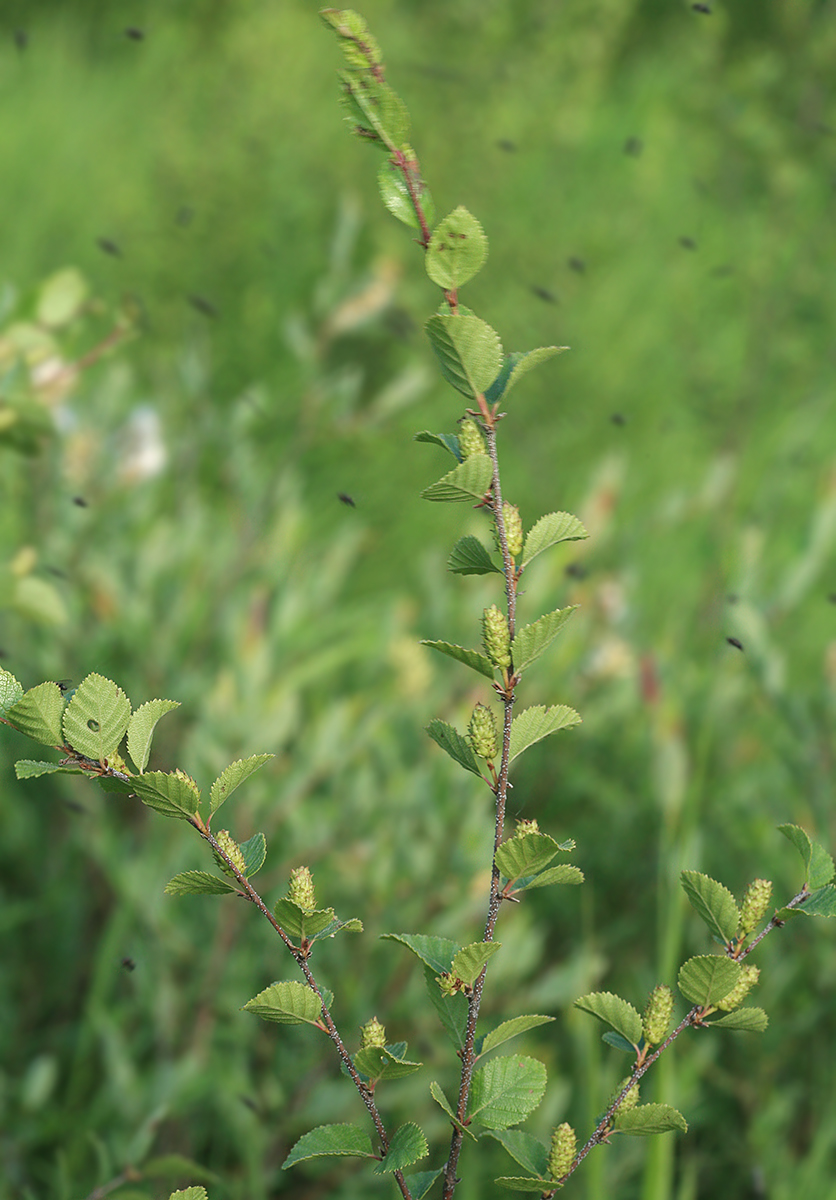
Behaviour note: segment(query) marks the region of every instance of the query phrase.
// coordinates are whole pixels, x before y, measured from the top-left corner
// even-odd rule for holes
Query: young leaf
[[[802,858],[806,870],[810,863],[812,852],[812,844],[811,840],[804,830],[798,826],[791,824],[783,824],[777,827],[780,832],[795,846]]]
[[[500,1143],[509,1155],[523,1167],[542,1179],[548,1178],[548,1148],[532,1135],[520,1130],[488,1130],[488,1135]]]
[[[177,875],[171,879],[164,889],[166,894],[177,896],[196,894],[226,894],[237,891],[235,887],[229,880],[218,878],[210,873],[199,870],[191,870]]]
[[[448,754],[465,769],[481,777],[481,773],[478,762],[468,741],[452,726],[438,719],[433,719],[426,730],[430,737]]]
[[[435,434],[428,431],[422,431],[413,435],[413,441],[435,444],[449,451],[460,464],[463,460],[463,456],[460,448],[459,440],[457,435],[440,434]]]
[[[561,729],[573,726],[581,722],[580,715],[568,706],[558,705],[547,709],[543,706],[535,706],[525,710],[513,719],[510,740],[510,751],[509,762],[513,760],[532,744]]]
[[[438,481],[421,492],[422,498],[435,502],[454,502],[481,501],[491,482],[493,471],[489,456],[481,454],[476,454],[466,460]]]
[[[164,714],[179,706],[178,702],[156,699],[142,704],[131,717],[127,729],[127,749],[130,757],[140,774],[143,773],[148,763],[153,735],[156,725]]]
[[[817,843],[812,843],[810,864],[808,870],[807,884],[811,891],[817,890],[830,883],[834,875],[834,863],[832,857]]]
[[[489,679],[494,680],[494,668],[487,656],[477,651],[468,649],[443,641],[424,639],[421,643],[461,662]]]
[[[442,993],[438,983],[439,972],[426,965],[424,965],[424,975],[428,996],[450,1038],[457,1052],[464,1049],[468,1013],[469,1007],[467,997],[459,991],[449,997]]]
[[[426,935],[394,934],[382,934],[382,939],[395,941],[404,945],[437,975],[449,972],[455,955],[460,948],[455,942],[445,938]]]
[[[532,624],[518,630],[512,644],[512,653],[515,672],[522,672],[541,655],[556,638],[578,606],[574,605],[557,610],[545,615]]]
[[[411,194],[402,170],[387,159],[380,168],[378,174],[378,186],[383,203],[396,219],[413,228],[420,229],[420,225]],[[413,170],[412,179],[416,198],[424,214],[427,224],[431,226],[434,220],[434,203],[424,180]]]
[[[454,388],[470,400],[474,400],[485,391],[498,373],[502,357],[502,349],[499,336],[493,328],[476,316],[445,313],[436,313],[427,321],[425,328],[439,362],[442,375]]]
[[[63,713],[63,732],[67,743],[80,754],[95,760],[104,760],[116,750],[128,727],[131,715],[130,701],[122,690],[113,682],[93,672],[82,681]]]
[[[601,993],[592,993],[575,1000],[574,1006],[595,1016],[625,1038],[636,1049],[642,1037],[642,1018],[635,1008],[628,1002],[613,993],[603,992]]]
[[[475,982],[488,960],[500,949],[501,943],[493,942],[478,942],[469,945],[458,951],[454,957],[450,969],[450,974],[454,977],[461,980],[466,986],[472,986]]]
[[[543,869],[558,853],[559,847],[555,840],[548,835],[539,833],[534,833],[508,839],[497,849],[495,862],[507,880],[512,881],[524,876],[533,876]]]
[[[522,565],[526,565],[537,555],[554,544],[568,540],[582,540],[588,537],[588,533],[580,521],[574,515],[564,512],[549,513],[538,520],[526,536],[523,550]]]
[[[768,1026],[768,1017],[765,1011],[760,1008],[744,1006],[724,1015],[721,1019],[708,1021],[712,1027],[719,1027],[739,1031],[764,1032]]]
[[[351,918],[343,921],[335,919],[323,929],[319,930],[315,933],[307,935],[307,940],[312,943],[327,937],[333,937],[342,932],[363,932],[363,925],[361,920],[357,918]]]
[[[197,812],[200,800],[200,794],[194,781],[182,773],[151,772],[133,777],[124,785],[124,789],[136,794],[142,802],[162,815],[178,819],[188,819]],[[108,783],[119,783],[123,781],[109,780]],[[109,787],[105,790],[123,790]]]
[[[553,885],[581,885],[584,881],[584,873],[578,868],[569,864],[561,864],[543,871],[531,879],[527,878],[517,882],[513,889],[515,893],[524,890],[528,890]]]
[[[669,1105],[652,1103],[640,1105],[626,1111],[616,1113],[614,1125],[617,1132],[639,1136],[647,1136],[673,1131],[687,1132],[688,1127],[685,1119],[679,1111]]]
[[[692,906],[708,927],[711,933],[725,943],[731,943],[737,936],[740,916],[737,904],[731,892],[721,884],[705,875],[693,870],[686,870],[681,873],[681,883]]]
[[[520,1123],[537,1108],[545,1092],[546,1080],[546,1067],[540,1062],[529,1057],[509,1056],[496,1058],[482,1065],[474,1072],[468,1108],[471,1121],[485,1128],[499,1130]]]
[[[212,784],[210,795],[210,815],[215,813],[218,809],[232,793],[239,786],[274,755],[268,753],[252,756],[244,760],[237,760],[226,767],[219,777]]]
[[[480,270],[487,258],[488,246],[487,238],[478,220],[465,207],[459,206],[439,223],[434,231],[425,255],[425,266],[430,279],[446,291],[458,289],[471,279]]]
[[[310,940],[330,927],[337,919],[333,908],[308,912],[284,896],[275,903],[273,911],[278,922],[289,936]]]
[[[485,399],[490,404],[498,403],[526,373],[534,367],[569,349],[569,347],[549,346],[525,352],[513,352],[505,356],[505,361],[499,374],[485,393]]]
[[[208,1200],[208,1195],[206,1189],[199,1185],[193,1185],[183,1189],[170,1193],[169,1200]],[[123,1197],[126,1194],[122,1192]],[[145,1174],[144,1168],[142,1173]]]
[[[246,869],[244,873],[248,879],[255,874],[262,867],[266,857],[266,840],[264,834],[259,832],[255,834],[246,841],[239,845],[246,864]]]
[[[430,1085],[430,1089],[431,1095],[448,1116],[455,1128],[475,1141],[477,1140],[474,1134],[461,1122],[456,1117],[451,1106],[439,1084],[433,1080]]]
[[[448,563],[448,571],[464,575],[482,575],[492,573],[501,573],[501,569],[493,563],[489,551],[475,536],[467,535],[458,540],[451,553]]]
[[[358,1127],[348,1124],[338,1124],[319,1127],[302,1136],[295,1144],[282,1165],[283,1170],[307,1159],[323,1156],[347,1156],[375,1158],[368,1134]]]
[[[691,1003],[706,1006],[714,1005],[721,1000],[735,987],[741,976],[741,966],[736,962],[723,956],[698,956],[690,959],[681,967],[678,978],[678,985],[681,992]]]
[[[64,766],[58,763],[36,761],[32,760],[18,760],[15,764],[15,774],[19,780],[39,777],[47,774],[60,773],[84,774],[80,768],[71,766]]]
[[[523,1015],[505,1021],[481,1040],[481,1044],[478,1049],[478,1056],[482,1056],[507,1041],[535,1027],[552,1022],[555,1018],[549,1016],[531,1015]]]
[[[391,1139],[389,1148],[382,1162],[375,1167],[373,1173],[379,1175],[401,1170],[424,1157],[428,1154],[428,1145],[424,1134],[416,1124],[410,1122],[397,1129]]]
[[[828,917],[836,915],[836,888],[832,885],[827,885],[811,893],[802,905],[790,911],[804,914],[810,916],[823,916]]]
[[[243,1009],[270,1021],[285,1024],[296,1024],[309,1023],[315,1025],[321,1020],[322,1003],[316,993],[306,985],[298,981],[287,981],[272,984],[244,1005]]]
[[[436,1170],[412,1173],[405,1177],[412,1200],[423,1200],[423,1198],[429,1191],[435,1181],[442,1173],[443,1167],[436,1169]]]
[[[45,682],[29,690],[5,712],[5,718],[14,728],[37,742],[51,746],[57,746],[63,743],[61,723],[64,707],[64,701],[60,688],[53,682]]]
[[[24,694],[22,686],[12,674],[0,667],[0,716],[2,716],[20,700]]]
[[[375,1081],[398,1079],[411,1074],[420,1069],[422,1063],[410,1061],[393,1053],[389,1047],[369,1047],[358,1051],[354,1058],[355,1067],[368,1078]]]

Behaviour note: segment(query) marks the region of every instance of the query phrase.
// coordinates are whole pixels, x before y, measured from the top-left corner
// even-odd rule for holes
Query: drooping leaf
[[[107,790],[126,790],[137,795],[142,802],[162,815],[173,818],[187,820],[197,812],[200,800],[200,794],[193,780],[182,773],[151,772],[133,777],[121,787]],[[108,782],[117,784],[122,781],[112,780]]]
[[[465,1126],[455,1115],[451,1106],[439,1084],[433,1080],[430,1085],[430,1091],[433,1098],[448,1116],[455,1128],[475,1141],[477,1140],[475,1136],[470,1129]]]
[[[246,864],[245,876],[249,878],[257,873],[262,866],[266,858],[266,840],[263,833],[258,832],[244,842],[239,845]]]
[[[358,1051],[354,1058],[355,1067],[368,1078],[373,1081],[398,1079],[411,1074],[420,1069],[423,1064],[408,1060],[394,1053],[391,1047],[368,1047]]]
[[[811,891],[817,890],[830,883],[834,875],[834,860],[819,844],[814,842],[811,848],[811,857],[808,871],[807,884]]]
[[[380,194],[385,206],[396,219],[413,228],[420,229],[420,225],[411,194],[402,170],[387,159],[380,168],[378,174],[378,185]],[[411,177],[416,200],[420,205],[428,225],[431,226],[434,220],[434,203],[425,182],[414,170]]]
[[[546,1068],[540,1061],[522,1056],[496,1057],[474,1070],[468,1113],[473,1123],[489,1129],[505,1129],[521,1122],[536,1109],[542,1099],[546,1084]]]
[[[112,681],[93,672],[81,682],[63,713],[63,732],[67,743],[79,753],[95,760],[104,760],[116,750],[128,727],[131,715],[130,701],[123,691]]]
[[[266,1020],[284,1024],[298,1024],[307,1023],[315,1025],[321,1020],[322,1004],[316,993],[308,986],[298,981],[286,981],[272,984],[244,1005],[243,1009],[252,1013]]]
[[[416,1124],[409,1122],[397,1129],[390,1142],[389,1148],[384,1159],[374,1169],[373,1173],[379,1175],[396,1171],[408,1166],[426,1156],[428,1152],[428,1145],[424,1134]]]
[[[636,1046],[631,1042],[620,1034],[612,1030],[608,1030],[602,1036],[602,1041],[615,1048],[634,1055],[636,1051]]]
[[[525,352],[513,352],[506,355],[501,371],[485,393],[485,399],[490,405],[499,402],[526,373],[534,367],[569,349],[569,347],[549,346]]]
[[[274,755],[267,753],[252,756],[243,760],[237,760],[225,768],[212,785],[210,795],[210,815],[214,813],[239,786]]]
[[[0,667],[0,717],[21,700],[24,694],[22,686],[13,674]]]
[[[140,774],[144,772],[149,760],[151,744],[156,725],[164,714],[180,706],[178,702],[156,699],[142,704],[131,717],[127,729],[127,749],[130,757]]]
[[[607,992],[587,994],[574,1001],[574,1006],[595,1016],[625,1038],[634,1048],[638,1046],[642,1036],[642,1018],[635,1008],[628,1002],[615,994]]]
[[[457,435],[442,434],[435,434],[428,431],[422,431],[413,435],[413,441],[435,444],[449,451],[459,464],[463,461],[463,457],[460,447],[459,440]]]
[[[424,489],[420,495],[425,499],[435,502],[469,502],[482,500],[492,480],[493,469],[489,456],[482,454],[476,454],[467,459],[435,483]]]
[[[425,266],[430,279],[446,291],[458,289],[471,279],[482,267],[487,258],[488,246],[487,238],[478,220],[464,207],[460,206],[440,221],[433,233],[425,255]]]
[[[492,681],[494,677],[494,668],[487,656],[478,651],[461,647],[457,645],[443,641],[423,639],[420,644],[425,645],[461,662]]]
[[[305,1134],[296,1142],[282,1165],[283,1170],[307,1159],[324,1156],[349,1156],[365,1158],[375,1158],[368,1133],[358,1127],[348,1124],[321,1126]]]
[[[803,861],[806,870],[810,863],[812,852],[812,844],[811,840],[804,830],[798,826],[793,824],[783,824],[777,827],[780,832],[793,844],[798,851]]]
[[[559,851],[558,843],[548,835],[540,833],[533,833],[507,839],[496,851],[496,863],[506,880],[513,881],[524,876],[532,876],[543,870]]]
[[[768,1016],[762,1008],[744,1006],[726,1014],[721,1018],[716,1020],[712,1019],[707,1023],[714,1027],[718,1027],[737,1031],[764,1032],[768,1026]]]
[[[482,1039],[477,1054],[481,1056],[507,1041],[535,1027],[554,1021],[554,1017],[537,1015],[523,1015],[508,1020],[502,1023]]]
[[[443,1167],[431,1171],[419,1172],[408,1174],[405,1178],[412,1200],[423,1200],[423,1198],[429,1191],[435,1181],[443,1173]]]
[[[568,864],[561,864],[549,868],[530,879],[525,879],[518,881],[514,888],[514,892],[554,885],[579,885],[583,883],[585,878],[583,872],[575,866]]]
[[[166,894],[174,896],[181,896],[195,894],[226,894],[237,891],[235,885],[227,879],[223,879],[201,870],[191,870],[177,875],[171,879],[164,889]]]
[[[558,705],[548,708],[541,706],[535,706],[525,710],[513,719],[511,731],[509,761],[512,761],[531,745],[561,729],[570,727],[581,722],[581,718],[575,710],[565,705]]]
[[[454,388],[470,400],[474,400],[485,391],[498,373],[502,357],[502,349],[499,335],[491,326],[476,316],[446,313],[437,313],[426,322],[425,329],[438,359],[442,375]]]
[[[569,540],[582,540],[588,537],[588,533],[580,521],[574,515],[564,512],[554,512],[546,515],[539,519],[525,537],[522,561],[522,566],[526,565],[537,555],[554,544]]]
[[[500,1143],[509,1155],[523,1167],[541,1179],[548,1179],[548,1147],[531,1135],[521,1130],[508,1129],[506,1130],[489,1130],[488,1135]]]
[[[533,663],[551,644],[562,630],[574,611],[578,606],[574,605],[557,610],[545,615],[532,624],[518,630],[512,644],[512,653],[515,672],[521,672]]]
[[[463,575],[482,575],[492,573],[501,573],[500,568],[495,565],[488,550],[479,539],[471,535],[466,535],[458,540],[451,553],[448,563],[448,571]]]
[[[443,993],[438,983],[439,972],[426,965],[424,965],[424,974],[427,992],[431,1002],[436,1011],[443,1026],[447,1031],[457,1052],[463,1050],[465,1043],[466,1029],[469,1007],[467,998],[461,991],[448,996]]]
[[[681,967],[678,977],[678,986],[683,995],[690,1003],[706,1006],[715,1005],[727,995],[735,987],[741,976],[741,968],[738,963],[724,956],[697,956],[690,959]]]
[[[808,916],[821,916],[830,917],[836,915],[836,887],[829,884],[812,892],[804,903],[791,911],[801,913]]]
[[[382,934],[382,939],[398,942],[404,945],[437,975],[449,972],[455,955],[460,948],[457,943],[445,938],[428,935],[394,934]]]
[[[63,745],[61,722],[64,706],[63,696],[57,684],[52,682],[45,682],[28,690],[19,700],[6,710],[5,715],[6,720],[23,734],[40,743],[51,746]]]
[[[450,969],[450,973],[454,978],[459,979],[467,986],[472,986],[475,982],[488,960],[500,949],[501,943],[493,942],[478,942],[469,945],[458,951],[454,957]]]
[[[469,742],[452,726],[438,719],[433,719],[426,730],[430,737],[448,754],[465,769],[481,777],[481,773],[478,762]]]
[[[649,1136],[674,1131],[687,1132],[688,1127],[685,1119],[679,1111],[669,1105],[653,1103],[639,1105],[626,1111],[620,1111],[616,1113],[614,1125],[617,1132],[637,1136]]]
[[[681,873],[682,886],[692,906],[705,923],[713,935],[726,943],[732,942],[737,936],[740,916],[737,904],[732,894],[726,887],[705,875],[693,870],[686,870]]]
[[[15,774],[19,780],[39,777],[46,774],[61,773],[81,774],[85,773],[80,768],[72,766],[64,766],[58,763],[36,761],[32,760],[18,760],[15,764]]]

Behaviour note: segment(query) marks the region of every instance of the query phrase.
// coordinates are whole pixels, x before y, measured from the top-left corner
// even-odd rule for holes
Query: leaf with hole
[[[66,742],[79,753],[94,760],[103,761],[116,750],[128,727],[131,716],[131,706],[127,696],[115,683],[93,672],[86,677],[78,687],[63,714],[63,731]]]

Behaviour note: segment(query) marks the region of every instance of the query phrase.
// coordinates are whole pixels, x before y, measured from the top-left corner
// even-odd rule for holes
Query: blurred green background
[[[312,867],[321,902],[365,921],[366,935],[335,940],[315,960],[347,1037],[375,1012],[427,1067],[379,1096],[388,1121],[419,1120],[441,1163],[450,1127],[427,1097],[431,1078],[453,1088],[457,1064],[428,1007],[416,962],[378,933],[433,932],[465,942],[481,936],[492,825],[488,799],[421,732],[434,715],[462,725],[484,690],[456,665],[417,646],[423,636],[477,644],[479,612],[496,597],[492,583],[444,573],[455,537],[484,529],[474,511],[424,504],[417,492],[450,467],[438,450],[410,442],[417,429],[452,430],[461,408],[437,375],[421,326],[438,299],[407,233],[379,205],[375,155],[341,129],[333,38],[300,0],[6,0],[0,7],[0,226],[4,230],[0,303],[0,652],[24,685],[100,672],[118,680],[136,704],[161,695],[183,703],[159,728],[153,766],[189,770],[205,787],[230,759],[266,750],[276,755],[227,811],[234,837],[264,830],[270,850],[261,891],[283,895],[292,865]],[[551,1087],[526,1129],[543,1138],[565,1118],[584,1136],[627,1064],[571,1002],[586,990],[618,990],[640,1008],[649,989],[710,943],[677,891],[681,867],[702,869],[740,894],[753,876],[770,876],[782,900],[800,885],[800,862],[774,826],[792,820],[833,847],[833,737],[836,661],[833,261],[836,244],[836,3],[819,0],[709,2],[709,14],[673,0],[372,0],[363,7],[413,118],[413,138],[441,215],[462,202],[484,223],[492,254],[465,298],[516,349],[557,342],[572,348],[512,392],[504,425],[504,490],[529,523],[555,507],[579,513],[592,539],[542,556],[525,577],[523,620],[571,602],[583,608],[522,689],[524,703],[572,703],[585,724],[532,750],[516,769],[513,810],[576,842],[585,887],[541,892],[503,915],[482,1027],[522,1010],[558,1018],[515,1045],[547,1061]],[[12,763],[34,747],[5,729],[0,767],[0,1200],[160,1197],[200,1175],[168,1163],[151,1179],[142,1165],[176,1153],[203,1165],[212,1200],[393,1195],[392,1185],[348,1164],[280,1172],[288,1147],[316,1123],[363,1120],[357,1098],[312,1030],[269,1026],[237,1010],[260,989],[293,971],[267,927],[235,901],[163,896],[170,875],[207,864],[191,831],[74,779],[15,783]],[[766,1035],[692,1034],[664,1059],[642,1096],[677,1103],[690,1121],[687,1137],[623,1140],[591,1156],[570,1186],[584,1200],[836,1198],[835,957],[829,923],[798,921],[763,944],[758,999],[771,1016]],[[462,1155],[460,1200],[492,1195],[511,1162],[490,1140]],[[132,1164],[142,1177],[107,1189]]]

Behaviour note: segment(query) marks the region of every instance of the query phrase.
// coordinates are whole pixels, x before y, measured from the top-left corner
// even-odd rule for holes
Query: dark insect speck
[[[558,304],[558,298],[554,293],[547,289],[537,285],[531,285],[531,292],[538,298],[547,303],[554,304]]]
[[[828,601],[832,604],[836,604],[836,592],[831,592],[828,597]]]
[[[739,602],[739,596],[735,593],[729,593],[726,598],[729,604],[735,604]]]
[[[137,27],[127,27],[125,30],[125,36],[134,41],[143,41],[145,36],[144,31]]]
[[[580,580],[584,579],[588,574],[588,568],[583,564],[579,562],[569,563],[565,568],[565,574],[570,577]]]
[[[340,492],[342,493],[338,493],[338,499],[345,505],[356,509],[356,504],[354,500],[350,495]]]
[[[26,49],[29,39],[28,33],[22,29],[15,29],[13,36],[15,44],[18,50],[23,51]]]
[[[570,257],[568,260],[568,266],[574,271],[581,274],[585,273],[586,267],[585,261],[578,257]]]
[[[738,639],[734,637],[728,636],[726,638],[727,643],[741,651],[745,650],[744,649],[742,642]]]
[[[513,153],[517,151],[517,144],[508,139],[499,139],[496,144],[498,148],[508,153]]]
[[[192,307],[206,317],[213,319],[217,318],[219,314],[217,308],[207,299],[197,294],[190,294],[186,297]]]
[[[56,685],[59,689],[62,695],[65,695],[69,689],[72,679],[68,678],[56,681]]]
[[[73,497],[73,504],[79,507],[84,508],[88,507],[88,503],[85,498],[80,495]]]
[[[625,141],[623,148],[623,152],[627,155],[635,157],[639,157],[642,153],[643,149],[643,142],[638,137],[632,136]]]
[[[679,244],[682,248],[690,250],[696,250],[696,242],[691,238],[687,236],[681,236],[679,239]]]
[[[182,227],[186,227],[191,224],[194,217],[194,211],[191,207],[183,205],[179,208],[175,216],[175,220],[176,224]]]
[[[708,5],[701,3],[693,3],[691,7],[696,12],[701,13],[705,15],[710,15],[711,9]]]
[[[611,415],[610,419],[611,423],[617,426],[624,426],[626,423],[626,417],[621,413],[616,412]]]
[[[132,958],[128,957],[124,957],[121,961],[121,965],[125,970],[129,972],[133,972],[136,968],[136,963]]]
[[[101,237],[96,239],[96,244],[103,252],[115,257],[121,257],[121,251],[118,245],[111,239],[105,237]]]

